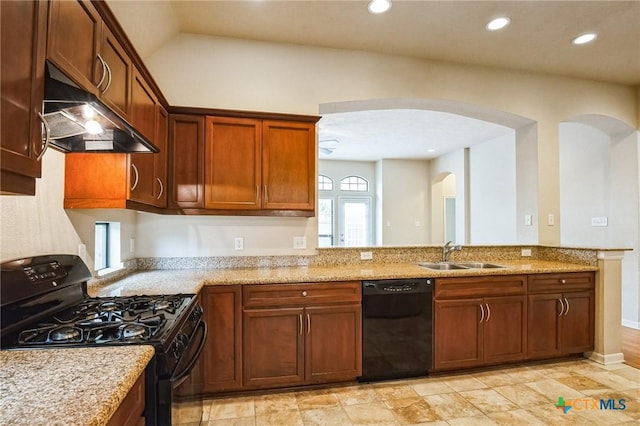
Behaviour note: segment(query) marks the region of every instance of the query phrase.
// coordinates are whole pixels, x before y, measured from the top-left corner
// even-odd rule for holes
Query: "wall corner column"
[[[621,263],[624,256],[624,251],[598,251],[597,256],[598,270],[596,274],[595,303],[595,340],[594,351],[589,355],[590,359],[603,364],[611,364],[623,362],[624,358],[621,348],[621,280],[622,272]]]

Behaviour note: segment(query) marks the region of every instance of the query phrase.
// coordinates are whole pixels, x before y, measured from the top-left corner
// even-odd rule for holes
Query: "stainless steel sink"
[[[461,263],[456,263],[456,265],[461,266],[472,269],[490,269],[507,268],[504,266],[490,263],[476,262],[459,262]]]
[[[421,262],[417,265],[430,269],[435,270],[450,270],[469,269],[468,267],[462,266],[458,264],[448,263],[437,263],[425,262]]]
[[[430,262],[419,262],[418,265],[429,269],[436,270],[457,270],[480,269],[492,269],[507,268],[504,266],[490,263],[476,262],[460,262],[456,263],[442,262],[438,263]]]

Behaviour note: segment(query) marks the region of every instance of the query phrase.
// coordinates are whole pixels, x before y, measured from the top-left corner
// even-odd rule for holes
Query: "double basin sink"
[[[418,265],[432,270],[458,270],[481,269],[494,269],[507,268],[501,265],[489,263],[477,262],[441,262],[437,263],[429,262],[419,262]]]

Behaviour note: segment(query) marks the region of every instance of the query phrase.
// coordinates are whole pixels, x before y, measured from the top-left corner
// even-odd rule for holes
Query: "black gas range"
[[[195,367],[205,342],[207,331],[202,308],[194,294],[119,296],[115,297],[88,297],[87,282],[91,277],[91,273],[79,257],[71,255],[48,255],[12,260],[1,264],[0,324],[2,349],[37,349],[92,346],[145,344],[155,346],[155,357],[146,369],[146,407],[145,416],[147,425],[171,425],[172,411],[176,409],[176,389],[184,382]]]

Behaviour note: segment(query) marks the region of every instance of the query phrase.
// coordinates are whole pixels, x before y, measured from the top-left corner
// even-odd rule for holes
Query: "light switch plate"
[[[548,214],[548,218],[547,222],[548,226],[554,226],[555,224],[555,218],[554,214]]]
[[[608,218],[606,217],[592,217],[591,220],[591,226],[594,227],[604,227],[608,226]]]

